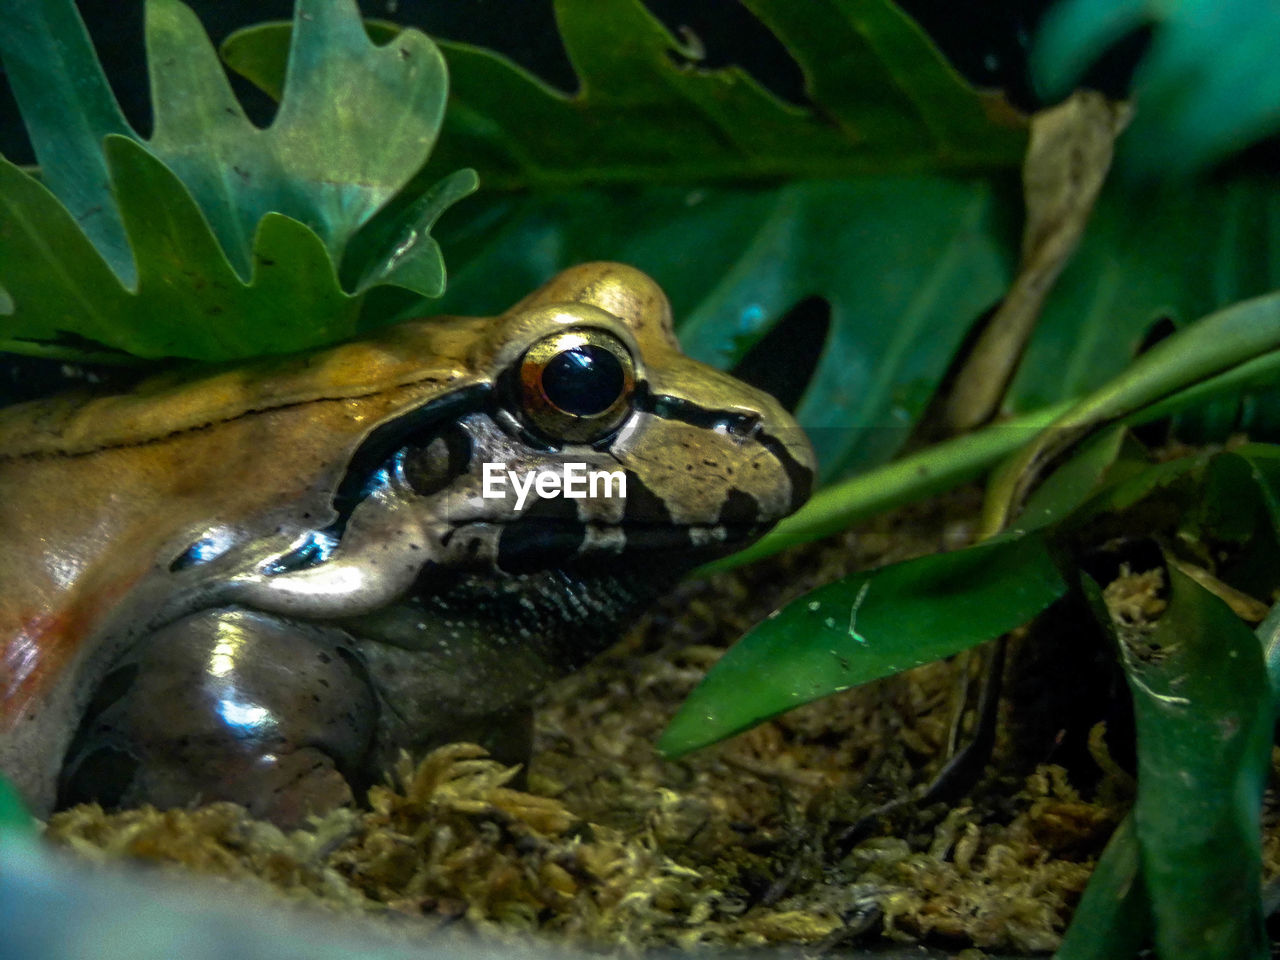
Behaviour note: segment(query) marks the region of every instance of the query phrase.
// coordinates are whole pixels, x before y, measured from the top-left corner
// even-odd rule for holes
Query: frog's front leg
[[[245,805],[253,815],[287,826],[299,825],[308,815],[348,803],[368,783],[370,754],[378,719],[378,701],[363,663],[344,631],[238,608],[200,611],[163,627],[131,647],[112,664],[99,684],[66,755],[59,786],[59,807],[90,800],[112,807],[132,807],[147,802],[163,808],[231,799]]]

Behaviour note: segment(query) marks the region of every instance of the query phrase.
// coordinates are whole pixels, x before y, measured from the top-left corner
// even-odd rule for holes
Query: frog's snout
[[[811,442],[792,416],[775,398],[728,375],[686,358],[666,363],[663,370],[652,377],[638,407],[653,418],[647,424],[653,444],[639,460],[658,459],[657,446],[662,445],[661,459],[674,476],[687,476],[683,502],[699,522],[742,524],[757,527],[758,533],[799,508],[809,498],[814,484],[816,460]]]

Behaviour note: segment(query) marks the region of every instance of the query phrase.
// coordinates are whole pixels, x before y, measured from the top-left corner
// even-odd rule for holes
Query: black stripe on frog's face
[[[361,442],[333,493],[334,523],[297,539],[240,578],[253,603],[315,616],[351,615],[395,601],[426,569],[485,570],[506,574],[585,567],[602,572],[643,558],[665,569],[687,568],[745,545],[807,498],[812,476],[808,443],[799,437],[785,443],[774,433],[798,429],[771,398],[659,345],[646,372],[633,337],[619,321],[587,310],[578,324],[576,314],[557,308],[526,331],[523,350],[504,342],[501,365],[471,384],[375,427]]]
[[[492,390],[488,384],[481,383],[461,389],[432,401],[375,428],[361,443],[351,458],[333,497],[333,505],[337,518],[334,525],[339,536],[356,506],[369,494],[381,471],[387,468],[396,456],[404,451],[412,437],[425,438],[418,442],[424,446],[443,433],[447,427],[469,414],[481,411],[490,406]]]

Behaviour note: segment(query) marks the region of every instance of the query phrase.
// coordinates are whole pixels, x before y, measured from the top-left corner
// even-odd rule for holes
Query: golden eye
[[[629,400],[635,384],[635,364],[625,344],[599,329],[581,328],[557,332],[534,344],[521,358],[519,370],[520,399],[526,420],[537,432],[550,438],[570,442],[592,442],[605,436],[617,428],[629,410]]]

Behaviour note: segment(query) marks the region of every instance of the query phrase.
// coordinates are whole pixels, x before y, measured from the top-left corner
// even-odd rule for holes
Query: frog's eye
[[[635,384],[635,365],[629,350],[622,342],[601,329],[563,330],[535,343],[522,357],[519,368],[520,398],[526,420],[539,434],[567,442],[591,442],[604,437],[619,426],[629,409],[629,400]]]

